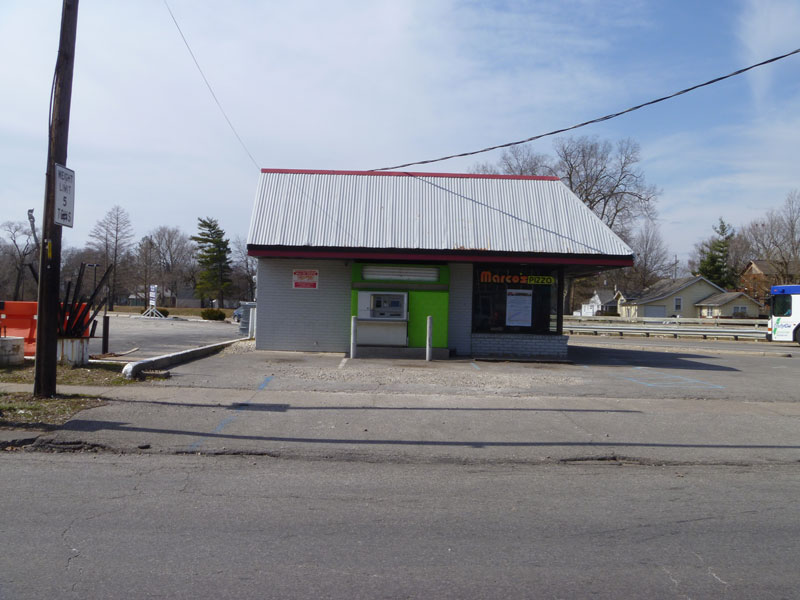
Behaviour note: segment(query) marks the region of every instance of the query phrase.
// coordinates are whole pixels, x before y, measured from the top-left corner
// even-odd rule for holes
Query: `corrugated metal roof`
[[[557,178],[543,178],[452,174],[365,172],[321,172],[265,169],[261,172],[252,214],[247,244],[253,246],[337,247],[350,248],[477,251],[629,256],[633,251],[616,235]]]

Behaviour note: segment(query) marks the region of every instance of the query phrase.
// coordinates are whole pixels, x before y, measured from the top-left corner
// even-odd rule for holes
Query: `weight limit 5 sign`
[[[55,164],[55,204],[54,223],[61,226],[73,227],[74,211],[75,179],[75,172],[61,165]]]

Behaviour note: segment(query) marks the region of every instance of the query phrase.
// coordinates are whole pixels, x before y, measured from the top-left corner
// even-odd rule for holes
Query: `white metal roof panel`
[[[350,172],[316,172],[265,169],[261,172],[252,214],[247,244],[254,246],[336,247],[349,248],[506,252],[629,256],[633,251],[617,236],[559,180],[551,178],[529,178],[500,176],[412,173]]]

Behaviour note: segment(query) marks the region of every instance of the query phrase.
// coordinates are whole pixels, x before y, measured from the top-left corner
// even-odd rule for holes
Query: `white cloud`
[[[588,114],[597,101],[609,101],[618,93],[613,79],[597,61],[623,27],[604,10],[579,2],[570,13],[545,2],[509,6],[450,1],[290,3],[230,2],[221,11],[218,4],[172,0],[170,4],[193,50],[224,108],[260,166],[323,168],[368,168],[482,147],[561,125],[574,113]],[[71,122],[69,165],[77,170],[76,228],[65,233],[70,243],[81,243],[94,221],[117,202],[130,211],[138,236],[168,219],[191,232],[199,215],[217,216],[232,235],[245,233],[257,173],[215,106],[161,1],[111,2],[84,4],[80,8]],[[60,13],[49,3],[41,1],[6,3],[0,28],[0,50],[19,59],[0,64],[0,81],[15,92],[0,99],[0,132],[6,141],[0,149],[2,162],[15,170],[15,181],[0,192],[12,218],[22,218],[28,206],[41,211],[48,97],[57,44]],[[640,19],[638,6],[620,2],[613,8],[632,25]],[[465,170],[475,159],[435,165],[434,170]],[[585,35],[586,20],[601,24],[605,35]]]
[[[800,5],[794,0],[744,0],[738,21],[739,30],[738,35],[741,45],[740,52],[746,64],[753,64],[790,51],[797,48],[800,31]],[[771,67],[758,69],[747,75],[753,94],[758,106],[763,105],[775,81],[788,67],[779,63]]]
[[[683,80],[681,59],[667,54],[620,65],[619,59],[637,51],[626,45],[632,31],[659,31],[651,3],[614,1],[486,3],[463,0],[380,2],[373,1],[272,3],[241,1],[224,3],[170,0],[172,9],[224,108],[261,167],[368,169],[468,150],[527,137],[626,107],[670,81]],[[257,173],[215,106],[161,1],[126,2],[113,0],[80,5],[69,164],[77,170],[76,229],[64,233],[69,243],[81,244],[95,220],[116,203],[129,211],[138,236],[165,222],[194,232],[197,216],[216,216],[231,237],[246,233]],[[798,157],[791,137],[798,127],[797,87],[790,88],[789,65],[775,65],[757,114],[745,107],[740,122],[690,129],[680,116],[698,109],[687,95],[675,107],[675,124],[667,134],[648,129],[665,121],[665,108],[644,112],[575,133],[640,139],[647,179],[665,190],[660,204],[665,236],[679,253],[708,232],[722,209],[731,210],[734,224],[753,211],[754,197],[774,196],[778,205],[792,184]],[[8,1],[0,9],[0,52],[15,59],[0,62],[0,87],[13,92],[0,95],[1,220],[23,218],[28,207],[41,213],[46,146],[47,109],[61,14],[50,1]],[[752,3],[745,3],[738,33],[743,52],[759,60],[788,48],[796,37],[797,7],[789,3]],[[479,160],[495,160],[496,153],[418,168],[462,172]],[[542,141],[535,150],[548,152],[549,141]]]

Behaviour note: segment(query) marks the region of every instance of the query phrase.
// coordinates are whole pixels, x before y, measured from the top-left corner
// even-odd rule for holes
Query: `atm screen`
[[[376,294],[372,296],[372,301],[371,318],[390,318],[401,319],[405,318],[405,297],[401,294]]]

